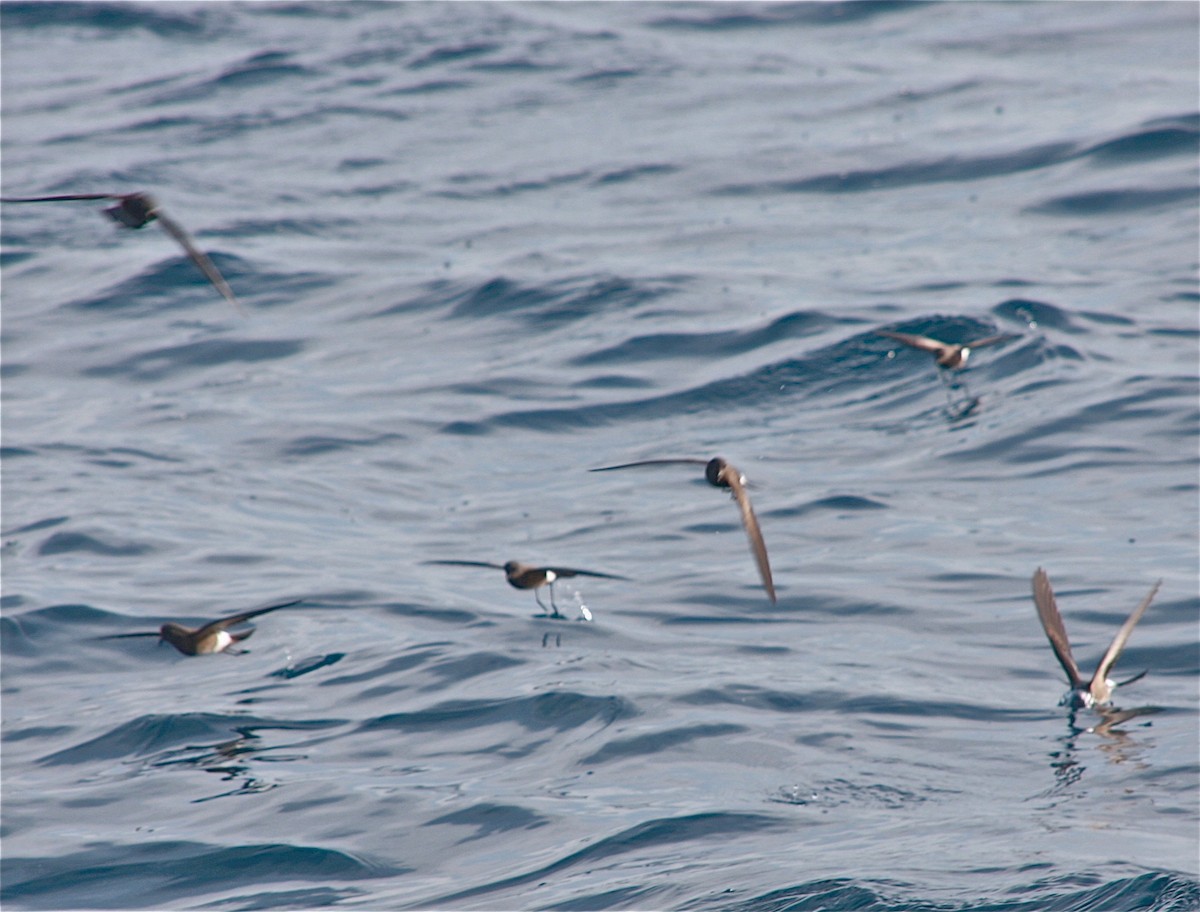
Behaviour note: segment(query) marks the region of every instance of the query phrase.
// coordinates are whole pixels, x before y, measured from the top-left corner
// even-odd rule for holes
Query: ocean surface
[[[151,191],[221,268],[246,310],[239,315],[156,225],[130,232],[106,220],[102,201],[3,206],[2,905],[19,909],[657,909],[687,912],[1195,910],[1200,907],[1200,418],[1198,18],[1196,3],[845,4],[441,3],[7,3],[0,6],[4,196]],[[1163,583],[1117,667],[1120,717],[1058,705],[1068,685],[1034,613],[1030,577],[1048,571],[1080,664],[1089,676],[1118,628],[1159,579]],[[617,462],[722,455],[744,472],[770,555],[779,602],[766,599],[735,504],[692,463],[589,474]],[[294,597],[302,604],[256,618],[244,654],[190,657],[148,638],[101,639],[221,617]],[[427,562],[515,560],[624,576],[560,578],[555,621],[495,569]],[[952,377],[878,328],[964,341],[1005,333]]]

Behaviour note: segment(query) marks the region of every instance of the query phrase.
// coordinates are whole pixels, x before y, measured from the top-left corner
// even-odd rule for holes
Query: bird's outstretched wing
[[[246,621],[250,619],[279,609],[293,606],[300,603],[303,599],[295,599],[290,601],[274,604],[266,607],[255,609],[209,622],[196,631],[197,638],[201,638],[208,634]]]
[[[938,352],[949,347],[949,344],[932,338],[913,334],[908,334],[885,330],[875,330],[876,334],[896,340],[912,347],[936,354]]]
[[[244,316],[245,311],[225,279],[211,259],[197,247],[192,239],[182,226],[160,209],[155,209],[154,213],[157,220],[166,232],[177,241],[192,261],[202,273],[227,301]]]
[[[1098,683],[1103,685],[1125,646],[1134,628],[1141,618],[1155,596],[1161,584],[1161,580],[1152,587],[1148,594],[1120,628],[1101,661],[1089,686],[1094,690]]]
[[[74,201],[116,201],[116,205],[105,209],[104,213],[119,224],[132,229],[142,228],[157,217],[157,204],[152,196],[141,191],[127,194],[83,194],[55,195],[36,197],[0,197],[0,203],[24,203]]]
[[[629,578],[618,575],[572,568],[554,567],[539,568],[542,569],[552,571],[557,577],[566,578],[577,576],[582,576],[629,581]]]
[[[770,600],[774,604],[777,600],[772,578],[765,542],[740,473],[734,466],[727,464],[723,477],[740,509],[742,520],[760,575]]]
[[[609,471],[641,466],[656,465],[701,464],[702,465],[706,464],[709,460],[693,458],[672,458],[670,459],[657,459],[640,461],[623,464],[590,469],[589,471],[594,472]]]
[[[1013,339],[1019,338],[1019,336],[1014,334],[999,334],[976,340],[966,343],[964,347],[975,349],[984,347],[996,344]]]
[[[427,560],[422,563],[429,565],[468,566],[483,567],[495,569],[506,570],[504,565],[494,563],[477,561],[455,560]]]
[[[1080,688],[1084,684],[1077,664],[1073,657],[1069,640],[1054,595],[1048,576],[1042,568],[1038,568],[1032,579],[1033,595],[1039,618],[1052,647],[1059,661],[1067,675],[1072,688]]]
[[[146,632],[140,632],[119,634],[105,635],[93,638],[97,640],[102,640],[123,638],[146,637],[160,637],[160,631],[148,631]]]
[[[75,195],[59,195],[36,197],[0,197],[0,203],[23,203],[69,201],[88,201],[120,199],[124,196],[117,194],[77,194]]]

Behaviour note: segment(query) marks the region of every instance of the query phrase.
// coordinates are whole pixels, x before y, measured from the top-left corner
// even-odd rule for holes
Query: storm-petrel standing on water
[[[432,565],[467,566],[483,567],[503,570],[510,585],[517,589],[532,590],[540,607],[552,618],[563,618],[554,601],[554,584],[557,579],[581,576],[621,580],[629,580],[626,577],[604,573],[564,567],[539,567],[515,561],[510,561],[502,565],[488,562],[460,560],[431,560],[424,563]],[[537,590],[544,586],[549,586],[552,611],[542,602]],[[580,608],[585,618],[590,620],[590,613],[584,608]]]
[[[1069,680],[1071,688],[1061,702],[1074,708],[1086,708],[1109,703],[1115,688],[1140,679],[1145,671],[1119,684],[1110,680],[1108,676],[1124,648],[1134,628],[1158,591],[1161,581],[1155,584],[1148,594],[1119,629],[1090,680],[1084,680],[1072,653],[1070,644],[1047,573],[1039,567],[1032,579],[1033,595],[1039,618],[1053,649]]]

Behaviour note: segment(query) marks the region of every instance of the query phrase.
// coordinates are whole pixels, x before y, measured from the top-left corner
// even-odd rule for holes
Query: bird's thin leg
[[[944,373],[939,372],[939,376],[943,378],[942,383],[946,398],[946,409],[951,412],[953,409],[954,398],[953,391],[948,383],[944,380]]]
[[[956,381],[955,388],[957,390],[961,390],[962,396],[962,400],[970,400],[972,397],[967,381],[964,377]]]
[[[563,618],[563,616],[558,609],[554,599],[554,584],[552,581],[549,586],[551,606],[553,607],[553,612],[550,616],[554,618]]]
[[[952,375],[951,371],[940,368],[939,373],[947,398],[946,412],[953,421],[970,414],[978,403],[971,394],[965,378]]]
[[[944,390],[946,397],[946,410],[949,415],[953,416],[954,414],[956,383],[949,370],[939,368],[938,375]]]
[[[535,599],[539,605],[542,609],[544,614],[548,616],[552,616],[549,609],[546,605],[541,599],[538,590],[534,588]]]
[[[960,381],[956,372],[951,369],[939,367],[938,374],[943,386],[946,390],[948,396],[959,389],[960,385]]]

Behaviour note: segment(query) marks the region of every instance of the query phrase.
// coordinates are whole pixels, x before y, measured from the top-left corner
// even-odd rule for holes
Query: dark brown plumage
[[[728,488],[739,507],[743,524],[762,582],[770,600],[773,604],[777,601],[764,538],[746,490],[746,477],[733,465],[720,457],[715,457],[710,460],[687,458],[649,460],[591,469],[592,472],[608,471],[652,465],[689,464],[705,465],[705,479],[714,486]]]
[[[1108,676],[1124,648],[1132,632],[1158,591],[1161,581],[1155,584],[1148,594],[1119,629],[1090,680],[1084,680],[1072,653],[1068,636],[1047,574],[1039,567],[1032,579],[1033,595],[1039,618],[1055,654],[1067,675],[1071,689],[1062,702],[1076,706],[1088,707],[1109,703],[1115,687],[1121,686],[1110,680]],[[1120,684],[1127,684],[1142,677],[1142,673]]]
[[[893,339],[911,347],[931,353],[938,367],[952,370],[964,368],[972,350],[1000,343],[1018,337],[1011,334],[1000,334],[961,344],[948,343],[928,337],[885,330],[877,330],[875,334]]]
[[[581,576],[621,580],[628,580],[628,578],[612,574],[562,567],[540,567],[516,561],[509,561],[502,565],[488,562],[457,560],[431,560],[424,563],[432,565],[467,566],[483,567],[503,570],[509,584],[518,589],[534,590],[535,598],[539,605],[550,617],[563,618],[554,601],[554,583],[557,579]],[[544,586],[549,586],[552,611],[540,599],[537,590]]]
[[[131,229],[139,229],[156,220],[170,236],[176,240],[195,265],[226,300],[244,315],[244,310],[225,279],[210,258],[196,246],[193,240],[180,224],[167,215],[152,196],[142,191],[128,194],[87,194],[34,197],[0,197],[0,203],[20,203],[109,200],[116,201],[116,205],[104,209],[105,214],[118,224]]]
[[[174,646],[181,652],[187,655],[212,654],[225,651],[236,652],[229,647],[250,637],[255,629],[232,634],[226,629],[263,614],[298,604],[303,600],[297,599],[241,613],[216,620],[194,629],[170,622],[163,624],[159,631],[111,635],[99,639],[108,639],[156,636]]]

